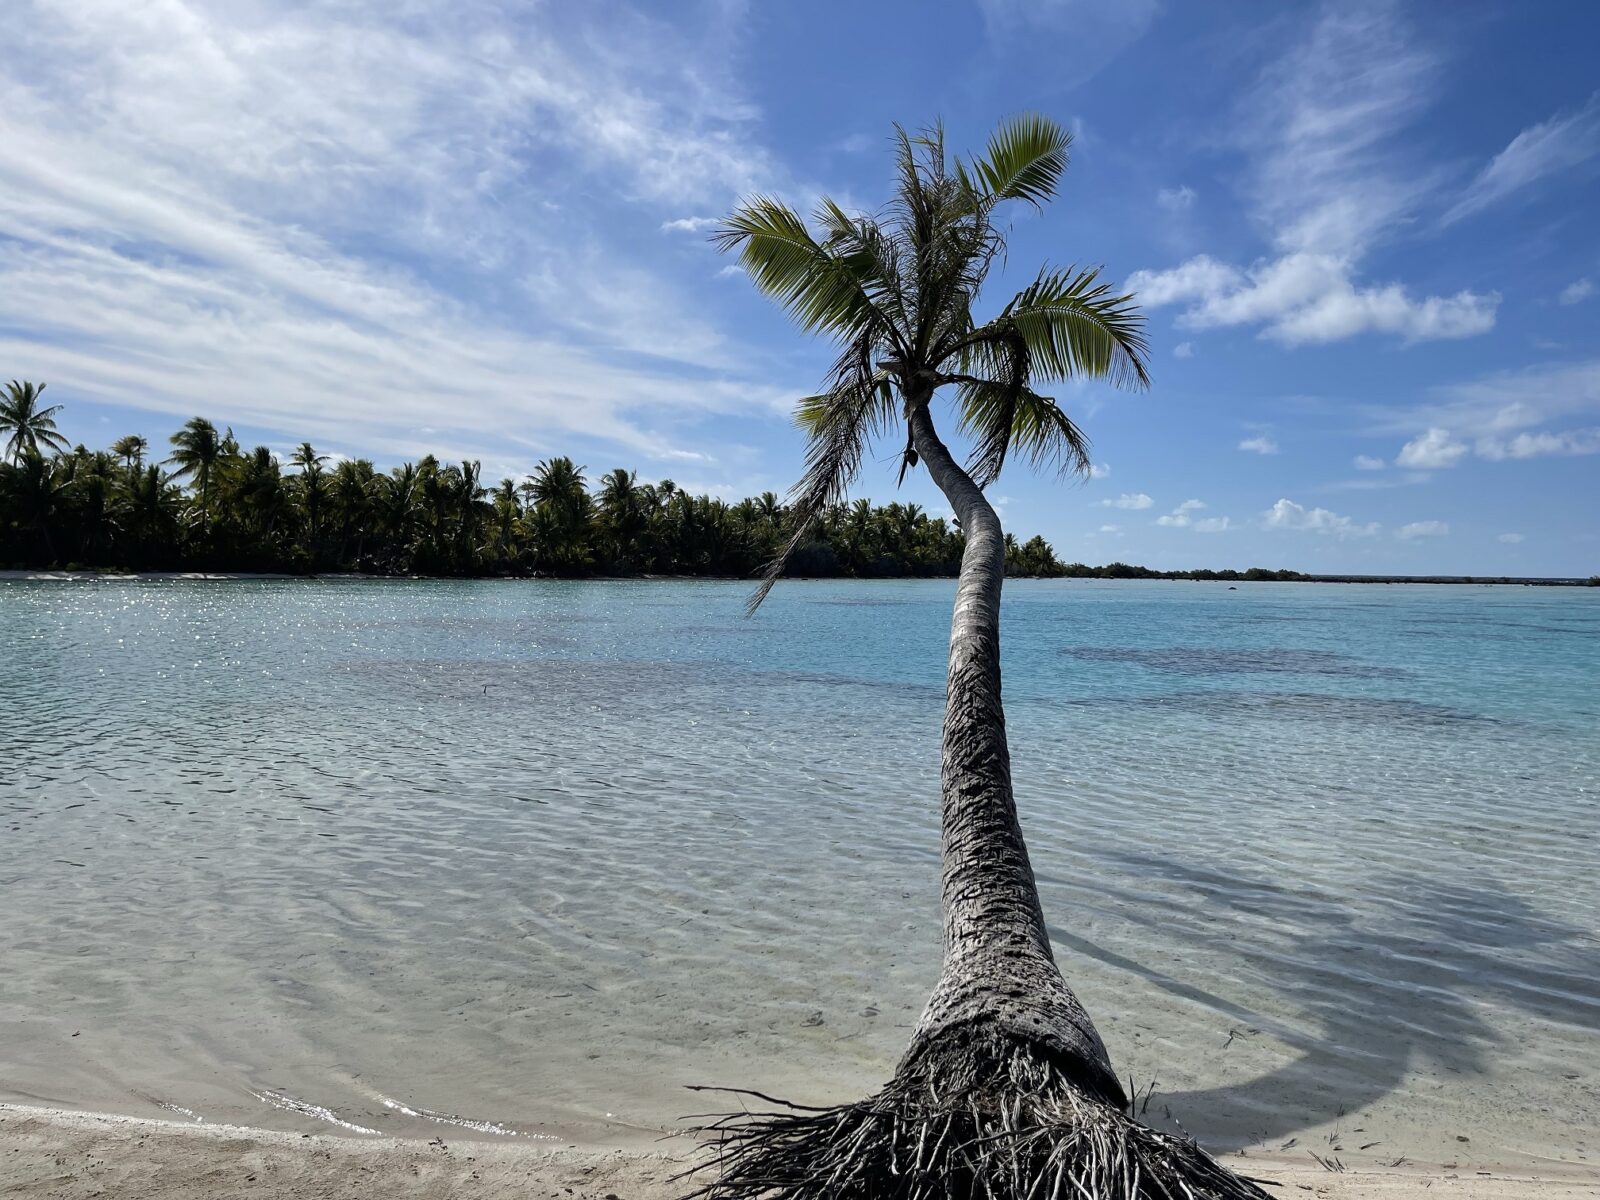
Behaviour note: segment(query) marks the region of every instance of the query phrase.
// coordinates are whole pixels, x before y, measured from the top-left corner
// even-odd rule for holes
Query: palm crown
[[[1148,385],[1143,318],[1131,300],[1100,280],[1098,269],[1046,269],[983,324],[972,313],[992,264],[1005,252],[1006,231],[994,221],[998,207],[1014,199],[1039,207],[1053,197],[1068,161],[1070,134],[1048,118],[1030,114],[1006,121],[992,135],[983,155],[969,162],[948,156],[940,126],[914,136],[897,127],[895,196],[879,215],[851,214],[826,197],[815,209],[816,234],[792,208],[772,197],[756,196],[741,204],[713,236],[720,250],[738,250],[744,271],[807,331],[833,336],[842,346],[822,392],[799,401],[797,418],[808,437],[805,472],[791,495],[798,519],[793,539],[769,567],[751,606],[759,605],[818,515],[844,498],[872,438],[895,428],[945,385],[955,385],[957,422],[974,447],[966,469],[980,489],[994,480],[1013,451],[1035,465],[1080,472],[1088,468],[1088,440],[1057,403],[1036,388],[1075,377],[1104,377],[1119,385]],[[909,437],[901,457],[901,476],[918,461]]]
[[[69,445],[56,428],[55,415],[62,410],[60,405],[40,408],[39,399],[46,385],[13,379],[0,395],[0,436],[9,435],[6,445],[6,457],[15,461],[27,454],[39,454],[41,445],[48,449],[62,451]]]

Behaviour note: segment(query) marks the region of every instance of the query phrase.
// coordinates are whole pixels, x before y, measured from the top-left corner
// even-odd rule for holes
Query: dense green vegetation
[[[143,437],[122,437],[107,450],[68,447],[54,430],[54,409],[38,409],[36,386],[20,384],[0,398],[0,439],[8,439],[0,466],[0,566],[288,572],[355,571],[448,575],[545,574],[568,576],[641,574],[749,576],[772,558],[794,531],[794,513],[772,493],[732,503],[682,490],[670,481],[640,482],[635,472],[618,467],[593,480],[568,457],[541,462],[530,476],[485,485],[477,461],[446,465],[431,456],[381,472],[367,459],[331,461],[306,442],[284,464],[266,447],[244,450],[229,431],[197,417],[172,436],[170,455],[161,462]],[[958,567],[964,539],[958,527],[911,504],[857,502],[830,506],[794,553],[787,570],[793,575],[881,577],[953,575]],[[1012,568],[1019,574],[1065,574],[1048,543],[1037,537],[1009,547]]]
[[[354,571],[384,574],[753,576],[777,554],[793,534],[796,514],[772,492],[734,503],[686,492],[668,480],[647,484],[620,467],[592,482],[568,457],[551,458],[525,478],[484,486],[477,463],[443,464],[431,456],[381,473],[367,460],[331,461],[303,443],[285,465],[265,446],[244,452],[231,433],[196,417],[171,438],[170,457],[157,462],[145,438],[130,434],[100,452],[67,445],[54,426],[58,407],[39,408],[40,385],[17,383],[0,391],[0,567],[312,573]],[[855,502],[824,509],[785,568],[790,576],[888,578],[956,575],[964,542],[959,525],[926,514],[916,504]],[[1008,574],[1047,577],[1252,581],[1330,578],[1268,569],[1159,571],[1119,562],[1098,566],[1061,562],[1042,536],[1020,543],[1006,535]],[[1440,582],[1512,582],[1483,578]]]

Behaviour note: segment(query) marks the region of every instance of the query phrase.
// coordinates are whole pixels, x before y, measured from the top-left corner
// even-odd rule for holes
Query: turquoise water
[[[152,581],[0,583],[0,1098],[304,1129],[437,1133],[448,1119],[485,1135],[627,1140],[707,1105],[684,1084],[742,1084],[816,1103],[853,1097],[887,1076],[938,968],[936,766],[951,582],[785,584],[752,622],[735,583]],[[1126,1075],[1154,1090],[1147,1117],[1181,1124],[1220,1150],[1336,1153],[1347,1162],[1583,1158],[1600,1113],[1600,589],[1056,582],[1007,585],[1005,681],[1019,799],[1058,952]]]

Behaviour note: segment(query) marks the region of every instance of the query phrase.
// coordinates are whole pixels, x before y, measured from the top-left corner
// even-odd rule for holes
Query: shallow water
[[[184,581],[0,582],[0,1098],[301,1129],[626,1140],[722,1101],[684,1092],[687,1084],[746,1085],[812,1103],[852,1098],[888,1075],[937,971],[937,743],[950,582],[785,584],[753,623],[740,618],[743,587],[718,583]],[[1019,581],[1006,589],[1006,687],[1019,797],[1059,958],[1157,1122],[1176,1120],[1215,1148],[1330,1153],[1346,1161],[1584,1159],[1600,1105],[1600,590]]]

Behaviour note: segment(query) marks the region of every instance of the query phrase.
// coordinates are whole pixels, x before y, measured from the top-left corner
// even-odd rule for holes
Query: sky
[[[831,351],[792,329],[706,234],[742,195],[769,192],[809,211],[823,194],[868,211],[887,198],[891,126],[944,120],[952,149],[977,149],[1005,116],[1043,111],[1075,131],[1072,163],[1053,207],[1009,212],[1011,251],[981,300],[980,320],[1046,264],[1096,264],[1135,292],[1150,318],[1153,388],[1141,393],[1075,381],[1054,393],[1094,442],[1093,478],[1033,477],[1017,463],[989,490],[1009,530],[1043,534],[1066,560],[1360,573],[1600,574],[1600,13],[1591,0],[1182,4],[1172,0],[938,0],[592,3],[521,0],[12,0],[0,32],[0,377],[47,381],[67,437],[96,447],[137,432],[159,447],[183,420],[201,414],[285,455],[299,441],[387,466],[422,454],[481,459],[486,479],[523,475],[541,458],[568,453],[596,476],[618,465],[727,498],[789,488],[802,461],[791,403],[821,384]],[[855,494],[949,510],[922,472],[896,491],[892,444],[874,450]]]

